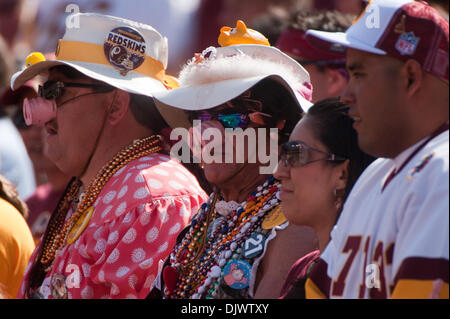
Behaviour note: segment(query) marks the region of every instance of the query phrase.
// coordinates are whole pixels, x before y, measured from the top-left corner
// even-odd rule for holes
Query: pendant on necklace
[[[68,290],[66,284],[66,278],[63,274],[59,274],[57,273],[52,275],[50,285],[50,290],[53,298],[56,299],[67,299],[68,297]]]
[[[69,245],[76,241],[85,229],[88,224],[89,221],[92,216],[94,209],[93,205],[87,209],[71,228],[68,234],[66,242]]]
[[[267,214],[263,221],[261,225],[262,229],[269,230],[286,222],[287,220],[282,211],[282,205],[279,205],[279,206],[275,208],[270,212]]]

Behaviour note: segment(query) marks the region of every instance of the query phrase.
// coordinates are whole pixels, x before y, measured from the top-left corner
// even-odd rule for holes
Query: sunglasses
[[[106,92],[114,90],[115,88],[111,86],[104,84],[97,84],[77,83],[73,83],[58,81],[46,81],[43,85],[39,85],[38,92],[38,96],[44,98],[48,100],[55,100],[64,94],[64,88],[68,87],[87,88],[92,88],[100,92]]]
[[[291,141],[285,143],[281,145],[280,157],[280,161],[287,167],[294,167],[304,166],[310,163],[319,161],[342,162],[346,160],[346,158],[338,156],[334,154],[325,152],[311,147],[301,142],[297,141]],[[310,153],[314,151],[315,152],[321,153],[327,156],[322,158],[316,159],[311,159]]]
[[[199,111],[201,112],[190,112],[190,116],[191,123],[193,120],[208,121],[217,120],[222,124],[224,128],[238,128],[245,129],[250,122],[261,125],[265,124],[263,117],[273,117],[270,115],[265,113],[259,112],[245,113],[233,112],[233,113],[225,111],[217,112]]]
[[[38,97],[29,100],[24,98],[23,107],[23,114],[24,120],[27,126],[34,125],[42,125],[56,117],[56,109],[64,104],[80,97],[93,94],[104,93],[114,90],[116,88],[105,84],[68,83],[60,81],[48,81],[38,87]],[[92,88],[97,90],[96,91],[83,94],[73,97],[57,105],[56,99],[63,95],[66,87]]]

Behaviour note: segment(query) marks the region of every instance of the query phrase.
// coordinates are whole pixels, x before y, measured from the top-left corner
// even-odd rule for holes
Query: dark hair
[[[305,32],[310,29],[331,32],[345,32],[351,25],[356,16],[352,14],[344,13],[337,11],[316,11],[310,12],[303,10],[299,10],[294,12],[290,18],[288,26],[289,29],[299,30]],[[314,63],[315,67],[319,73],[324,73],[328,67],[336,70],[348,79],[348,74],[345,68],[344,62],[330,63],[330,61],[326,61],[327,63],[323,65],[319,63]],[[298,61],[304,65],[304,61]]]
[[[306,31],[309,29],[331,32],[345,32],[347,28],[351,25],[356,16],[352,14],[344,13],[337,11],[320,11],[310,12],[303,10],[298,10],[293,13],[290,20],[289,24],[289,28],[291,28],[302,31]]]
[[[29,218],[28,217],[28,208],[25,202],[22,201],[19,196],[17,190],[13,184],[9,181],[2,175],[0,173],[0,198],[2,198],[8,202],[16,208],[25,219]]]
[[[289,14],[287,8],[269,8],[266,13],[262,14],[252,21],[249,27],[261,33],[266,36],[272,46],[277,43],[279,37],[284,30],[287,26],[289,19]]]
[[[297,122],[301,119],[303,112],[299,107],[295,100],[295,97],[289,93],[285,87],[280,83],[270,78],[268,78],[261,81],[250,90],[250,98],[261,102],[262,106],[261,112],[269,114],[272,116],[266,123],[266,127],[276,127],[277,122],[285,119],[286,122],[283,128],[279,132],[279,144],[283,143],[287,141]],[[232,105],[235,100],[241,98],[239,97],[231,101]]]
[[[169,126],[159,112],[156,107],[154,100],[150,97],[138,94],[134,94],[130,93],[130,101],[129,105],[132,113],[137,122],[144,126],[153,130],[154,134],[159,134],[162,129],[169,127]]]
[[[353,120],[347,115],[349,107],[345,104],[341,102],[336,98],[328,98],[315,103],[308,111],[305,117],[310,118],[313,122],[312,128],[313,133],[328,150],[330,152],[339,156],[349,159],[348,178],[343,200],[344,202],[354,184],[364,170],[375,158],[361,151],[358,145],[357,133],[353,127]]]

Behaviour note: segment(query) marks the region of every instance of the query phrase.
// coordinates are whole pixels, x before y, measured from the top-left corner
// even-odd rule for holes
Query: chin
[[[232,177],[238,173],[238,169],[233,164],[213,163],[211,164],[204,164],[203,170],[206,178],[208,182],[214,184],[219,187],[225,182],[228,182]]]
[[[374,143],[369,140],[364,138],[360,136],[358,136],[358,145],[361,150],[367,154],[368,154],[374,157],[389,157],[387,153],[383,150],[385,146],[385,144]]]
[[[295,206],[295,203],[287,201],[283,201],[282,204],[282,211],[287,220],[292,224],[298,225],[298,216],[299,212],[298,210],[298,206]]]

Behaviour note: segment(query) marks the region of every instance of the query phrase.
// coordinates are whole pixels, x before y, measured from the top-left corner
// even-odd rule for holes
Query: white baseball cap
[[[314,30],[307,30],[306,36],[311,45],[327,50],[344,51],[346,47],[380,55],[387,55],[403,61],[414,59],[420,63],[424,71],[428,72],[442,79],[448,83],[449,75],[449,24],[436,10],[424,2],[408,0],[370,0],[366,8],[360,16],[345,32],[329,32]]]
[[[154,97],[157,105],[170,106],[189,111],[194,111],[210,109],[225,103],[237,97],[263,80],[268,79],[278,82],[286,89],[286,93],[291,95],[296,105],[295,112],[306,112],[312,104],[310,101],[312,89],[308,72],[297,62],[276,48],[270,46],[250,44],[243,44],[216,48],[210,47],[203,51],[201,55],[197,54],[181,71],[179,77],[180,87],[166,92],[155,92]],[[179,122],[168,123],[173,127],[180,126],[186,126]]]
[[[56,52],[56,60],[37,62],[14,74],[11,79],[11,86],[13,90],[18,88],[28,80],[56,65],[67,65],[79,71],[87,76],[128,92],[150,96],[156,91],[167,91],[167,77],[165,73],[168,56],[167,39],[151,26],[121,18],[93,13],[77,13],[72,16],[72,21],[79,22],[70,27],[66,25],[66,31],[63,38],[59,40]]]

